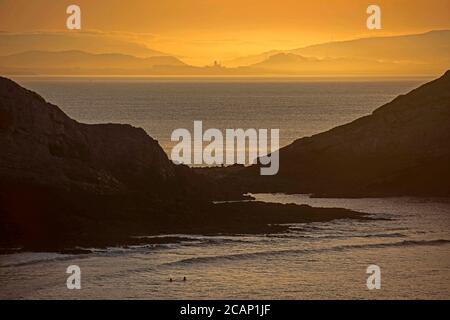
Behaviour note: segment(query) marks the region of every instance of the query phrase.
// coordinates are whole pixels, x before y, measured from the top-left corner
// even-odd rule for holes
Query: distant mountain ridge
[[[298,75],[316,75],[320,74],[331,75],[365,75],[370,74],[375,75],[379,75],[396,73],[401,74],[410,72],[419,74],[425,72],[429,72],[433,70],[430,66],[416,63],[401,64],[397,63],[389,62],[374,61],[361,58],[323,58],[307,57],[291,53],[278,53],[271,56],[267,59],[259,63],[254,64],[246,68],[262,74],[275,74]],[[439,68],[433,71],[439,71]]]
[[[6,73],[11,72],[29,73],[58,74],[64,73],[69,71],[76,72],[77,70],[85,73],[114,71],[114,70],[126,72],[140,72],[158,66],[185,66],[185,64],[177,58],[169,56],[154,56],[146,58],[140,58],[129,55],[111,53],[95,54],[82,51],[73,50],[71,51],[48,52],[46,51],[31,51],[0,57],[0,70]]]
[[[262,54],[235,59],[218,65],[199,67],[185,64],[176,57],[162,54],[158,55],[155,51],[135,44],[132,51],[127,45],[108,44],[112,48],[121,48],[125,46],[125,50],[139,53],[139,55],[114,53],[123,51],[109,51],[113,53],[88,53],[79,50],[59,51],[28,51],[11,55],[0,56],[0,73],[8,75],[168,75],[269,75],[326,76],[330,75],[337,76],[369,76],[438,75],[450,67],[450,30],[441,30],[412,35],[366,38],[320,44],[292,50],[272,50]],[[0,53],[2,45],[2,38],[0,34]],[[35,46],[33,41],[30,46]],[[8,47],[8,41],[4,46]]]
[[[290,53],[321,58],[332,57],[337,58],[348,57],[368,59],[374,59],[382,61],[402,62],[441,60],[448,62],[450,61],[450,30],[437,30],[419,34],[395,36],[386,36],[333,42],[309,46],[302,48],[286,51]]]
[[[0,32],[0,56],[5,56],[22,52],[31,51],[48,51],[52,52],[65,51],[86,51],[98,54],[116,52],[137,57],[166,56],[171,54],[152,49],[141,43],[127,39],[127,35],[123,35],[112,33],[106,33],[98,31],[84,31],[80,32],[28,32],[22,33],[4,32]]]
[[[273,62],[274,58],[284,57],[284,64],[282,69],[297,73],[305,72],[314,73],[318,70],[327,69],[332,73],[337,71],[345,74],[345,70],[370,73],[374,71],[388,73],[395,72],[412,73],[441,72],[450,66],[450,30],[439,30],[420,34],[397,36],[390,36],[366,38],[344,41],[339,41],[320,44],[292,50],[274,50],[257,55],[248,56],[224,62],[224,66],[233,67],[264,68],[266,70],[279,72]],[[298,63],[305,59],[315,59],[322,63],[314,65],[311,60],[311,66],[302,66]],[[299,57],[294,59],[293,54]]]

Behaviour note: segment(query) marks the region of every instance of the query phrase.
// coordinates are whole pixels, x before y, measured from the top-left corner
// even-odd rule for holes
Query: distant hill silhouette
[[[312,194],[331,197],[402,196],[450,196],[450,71],[447,71],[443,76],[395,99],[391,102],[375,110],[372,114],[314,136],[302,138],[280,150],[280,170],[277,176],[260,177],[258,166],[236,169],[212,169],[206,172],[209,176],[217,176],[222,185],[229,185],[231,189],[240,188],[242,192],[280,192]]]
[[[287,51],[290,53],[321,58],[355,58],[395,62],[425,62],[444,63],[446,67],[450,61],[450,30],[437,30],[421,34],[417,34],[396,36],[390,36],[366,38],[344,41],[339,41],[315,45]]]
[[[277,53],[263,61],[252,65],[247,68],[255,73],[266,74],[306,75],[317,75],[321,74],[332,75],[352,75],[356,74],[363,75],[371,74],[374,75],[379,74],[406,73],[403,65],[397,63],[373,61],[372,60],[357,58],[328,58],[320,59],[312,57],[306,57],[291,53]],[[425,70],[423,65],[407,64],[408,72],[415,70],[418,73],[429,71],[429,68]]]
[[[0,32],[0,56],[5,56],[22,52],[31,51],[48,51],[52,52],[67,51],[85,51],[97,54],[108,53],[119,53],[143,58],[154,56],[168,56],[169,54],[165,53],[149,48],[145,45],[131,40],[127,40],[127,35],[101,32],[102,31],[60,32],[26,32],[22,33],[12,32]]]
[[[292,65],[293,64],[303,64],[320,61],[315,58],[307,58],[300,55],[289,53],[278,53],[268,57],[267,59],[259,63],[251,65],[254,67],[271,67],[275,68],[279,67],[284,68]]]
[[[383,37],[375,37],[325,43],[292,50],[274,50],[257,55],[249,56],[223,62],[226,67],[237,67],[262,68],[266,70],[282,72],[291,69],[291,73],[301,74],[306,72],[310,74],[345,73],[390,73],[419,74],[443,72],[450,64],[450,30],[439,30],[420,34]],[[274,59],[278,62],[280,58],[285,59],[278,71]],[[310,65],[306,65],[304,60],[309,58]],[[313,64],[314,59],[321,63]]]
[[[160,53],[137,44],[118,42],[106,36],[103,38],[96,34],[70,35],[72,42],[64,41],[72,47],[83,49],[71,50],[44,51],[41,49],[6,55],[1,52],[11,52],[12,48],[27,48],[42,48],[37,39],[43,37],[48,44],[48,48],[61,48],[56,39],[60,39],[62,35],[4,35],[0,35],[0,73],[10,75],[206,75],[295,75],[299,76],[318,75],[325,76],[329,75],[340,76],[355,75],[359,76],[418,75],[438,75],[450,65],[450,30],[441,30],[422,34],[387,37],[375,37],[321,44],[298,49],[281,51],[273,50],[262,54],[235,59],[218,65],[201,67],[188,65],[175,57]],[[95,39],[106,43],[104,48],[95,44]],[[84,52],[82,44],[86,44],[86,48],[91,48],[93,53]],[[114,52],[130,52],[133,54],[119,54]],[[111,48],[111,51],[105,53],[106,48]],[[23,37],[23,43],[16,40]]]
[[[118,54],[94,54],[81,51],[62,51],[58,52],[36,51],[29,51],[27,52],[0,57],[0,70],[6,73],[53,74],[126,74],[132,73],[139,74],[146,71],[149,72],[154,66],[186,66],[183,62],[174,57],[168,56],[156,56],[145,58],[140,58],[128,55]]]

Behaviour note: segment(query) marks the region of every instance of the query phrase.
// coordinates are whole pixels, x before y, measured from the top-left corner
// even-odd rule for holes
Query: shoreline
[[[137,224],[121,221],[112,220],[110,226],[103,226],[101,230],[91,225],[82,226],[85,236],[77,239],[72,236],[72,231],[64,238],[60,238],[57,245],[51,242],[52,234],[47,235],[51,238],[17,239],[8,245],[1,245],[0,255],[24,252],[49,252],[71,254],[83,254],[92,252],[88,248],[122,247],[127,246],[177,243],[188,240],[181,235],[200,235],[204,236],[235,235],[250,235],[273,234],[289,231],[289,224],[320,222],[327,222],[341,219],[374,220],[368,214],[340,208],[317,208],[307,205],[269,203],[257,201],[245,201],[241,202],[222,202],[196,208],[195,213],[174,215],[169,213],[165,219],[158,215],[139,220]],[[120,231],[113,226],[118,223],[122,225]],[[144,209],[141,214],[146,214]]]

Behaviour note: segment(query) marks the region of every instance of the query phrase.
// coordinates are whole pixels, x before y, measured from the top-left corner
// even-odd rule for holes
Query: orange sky
[[[224,60],[275,49],[290,49],[316,43],[367,36],[417,33],[437,29],[450,29],[450,0],[382,0],[372,1],[350,0],[318,0],[312,1],[288,0],[91,0],[0,0],[0,30],[12,32],[27,32],[64,30],[66,16],[65,9],[70,4],[79,4],[82,10],[82,21],[83,31],[95,30],[106,32],[117,32],[118,35],[144,43],[151,48],[177,55],[187,62],[201,65],[217,60]],[[366,29],[366,9],[369,4],[381,5],[383,31],[370,31]]]

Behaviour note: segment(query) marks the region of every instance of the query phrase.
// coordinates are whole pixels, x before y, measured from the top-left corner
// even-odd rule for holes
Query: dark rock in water
[[[77,248],[73,249],[65,249],[60,251],[59,253],[64,254],[77,255],[88,254],[92,253],[92,250],[86,249]]]
[[[273,192],[306,193],[330,197],[401,196],[405,195],[418,196],[450,196],[450,71],[447,71],[443,76],[393,100],[367,116],[317,135],[300,139],[280,150],[280,169],[278,175],[261,177],[257,166],[232,170],[218,168],[205,173],[231,188],[241,188],[241,192]]]

